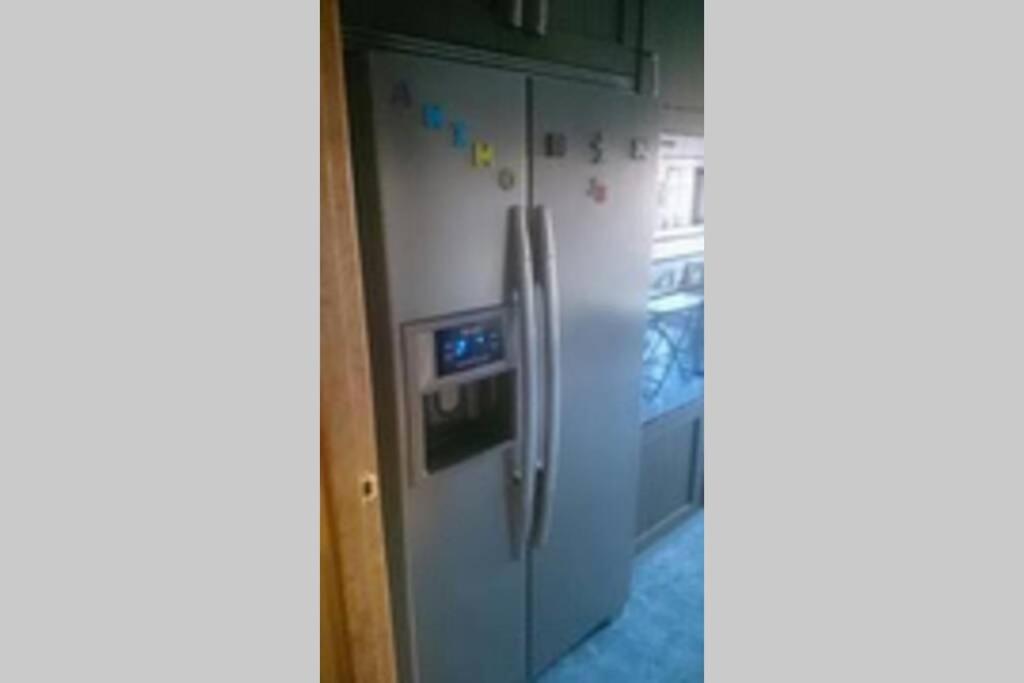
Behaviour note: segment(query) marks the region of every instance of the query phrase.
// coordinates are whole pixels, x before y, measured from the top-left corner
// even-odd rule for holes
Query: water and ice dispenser
[[[512,449],[518,430],[517,349],[510,331],[512,320],[508,309],[499,308],[410,325],[405,328],[405,349],[412,452],[412,479],[433,474],[498,448]]]

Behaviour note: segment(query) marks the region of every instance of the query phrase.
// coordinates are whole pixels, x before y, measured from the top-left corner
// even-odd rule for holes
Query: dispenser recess
[[[518,350],[510,332],[513,314],[505,306],[410,324],[404,329],[406,370],[409,378],[407,399],[410,413],[412,481],[440,473],[473,458],[485,456],[500,451],[511,457],[516,445],[519,417],[519,401]]]

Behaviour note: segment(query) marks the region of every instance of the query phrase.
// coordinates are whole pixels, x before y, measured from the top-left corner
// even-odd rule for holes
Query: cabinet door
[[[415,3],[408,0],[339,0],[341,4],[341,22],[344,29],[359,28],[407,36],[440,39],[444,32],[446,25],[450,23],[450,0],[419,0]]]
[[[644,12],[644,49],[658,54],[660,80],[659,99],[668,107],[703,108],[703,54],[704,0],[648,0]]]
[[[548,4],[548,19],[547,32],[543,38],[534,38],[532,56],[629,76],[635,76],[640,32],[641,0],[546,0]],[[537,0],[525,0],[528,4]]]
[[[539,0],[523,0],[523,14],[527,19],[522,28],[511,26],[507,20],[508,0],[343,0],[342,5],[343,21],[345,26],[425,39],[584,68],[632,77],[635,72],[642,0],[548,0],[548,21],[545,36],[531,34],[527,25]]]
[[[637,526],[637,544],[641,549],[660,536],[697,505],[702,504],[703,454],[703,401],[698,401],[666,414],[644,425],[640,461]]]

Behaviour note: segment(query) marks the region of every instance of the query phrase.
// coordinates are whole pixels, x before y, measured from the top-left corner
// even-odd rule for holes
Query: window
[[[645,340],[642,415],[644,420],[651,420],[703,396],[704,370],[703,357],[704,277],[704,138],[663,134],[659,142],[658,199],[658,223],[655,231],[648,308],[648,322]]]

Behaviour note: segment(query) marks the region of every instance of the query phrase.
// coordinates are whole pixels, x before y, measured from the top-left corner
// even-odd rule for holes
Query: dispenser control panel
[[[497,317],[467,324],[439,329],[434,332],[437,369],[437,376],[441,377],[502,360],[505,355],[505,344],[501,317]]]

